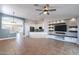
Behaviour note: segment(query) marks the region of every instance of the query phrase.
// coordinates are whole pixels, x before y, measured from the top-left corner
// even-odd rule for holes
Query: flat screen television
[[[55,25],[55,31],[61,31],[66,32],[67,30],[67,25]]]

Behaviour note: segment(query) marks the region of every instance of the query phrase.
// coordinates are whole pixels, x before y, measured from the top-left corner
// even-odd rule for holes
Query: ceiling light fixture
[[[43,14],[47,14],[49,12],[46,11],[44,12],[43,13]]]

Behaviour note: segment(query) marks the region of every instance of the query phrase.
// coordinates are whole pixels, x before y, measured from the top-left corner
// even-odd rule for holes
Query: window
[[[14,32],[21,32],[19,31],[23,32],[23,20],[22,20],[15,18],[13,20],[13,17],[3,17],[2,20],[2,29],[4,29],[8,30],[13,33]]]

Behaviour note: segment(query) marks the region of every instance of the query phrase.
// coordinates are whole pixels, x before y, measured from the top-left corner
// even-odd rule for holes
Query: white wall
[[[78,37],[78,40],[77,41],[79,45],[79,17],[77,17],[77,21],[78,29],[78,35],[77,33]]]

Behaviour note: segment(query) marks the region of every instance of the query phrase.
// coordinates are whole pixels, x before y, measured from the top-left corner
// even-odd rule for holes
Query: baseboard
[[[16,37],[9,37],[7,38],[0,38],[0,40],[4,40],[11,39],[16,39]]]

